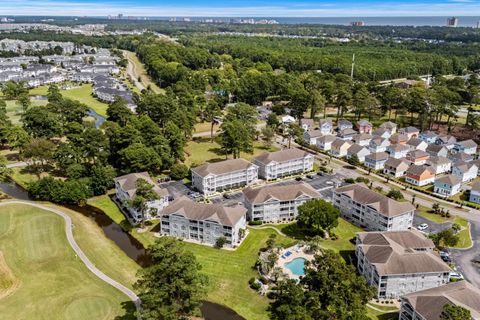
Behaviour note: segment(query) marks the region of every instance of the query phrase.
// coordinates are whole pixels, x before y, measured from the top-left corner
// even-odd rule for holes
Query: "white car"
[[[418,230],[422,231],[427,229],[428,228],[428,224],[424,223],[422,224],[421,224],[418,226],[417,227]]]
[[[465,279],[464,278],[464,276],[460,273],[455,271],[451,271],[450,274],[450,279],[461,280]]]

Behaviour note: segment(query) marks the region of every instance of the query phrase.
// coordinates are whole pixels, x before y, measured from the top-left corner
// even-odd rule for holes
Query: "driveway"
[[[480,223],[477,221],[470,221],[471,225],[471,232],[473,244],[472,248],[466,249],[450,249],[451,255],[455,264],[457,265],[457,269],[464,275],[466,279],[476,286],[480,288],[480,238],[479,240],[480,232]]]

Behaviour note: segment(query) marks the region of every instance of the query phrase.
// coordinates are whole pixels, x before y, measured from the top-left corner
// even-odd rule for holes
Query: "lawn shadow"
[[[125,312],[124,314],[119,316],[115,317],[115,320],[135,320],[137,319],[136,314],[136,309],[134,303],[131,301],[125,301],[121,303],[122,307],[122,308]]]
[[[347,264],[351,264],[356,265],[356,263],[355,250],[339,250],[339,254],[340,254]]]
[[[379,320],[397,320],[399,316],[399,313],[397,312],[389,312],[391,313],[386,313],[378,315],[377,318]]]

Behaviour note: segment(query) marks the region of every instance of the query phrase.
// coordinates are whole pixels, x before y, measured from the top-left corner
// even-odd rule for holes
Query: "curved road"
[[[109,277],[101,271],[91,262],[78,245],[74,239],[72,230],[73,226],[71,218],[65,213],[59,210],[52,208],[39,204],[27,201],[12,200],[12,201],[1,202],[0,206],[11,204],[18,204],[27,205],[51,212],[63,218],[66,224],[66,228],[65,228],[67,239],[70,245],[74,251],[81,260],[90,271],[103,281],[109,284],[117,289],[129,297],[134,303],[137,311],[141,311],[141,302],[138,296],[131,290],[113,279]]]

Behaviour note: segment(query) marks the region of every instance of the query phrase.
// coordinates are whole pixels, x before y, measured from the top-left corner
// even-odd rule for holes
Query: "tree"
[[[4,181],[8,176],[10,174],[10,170],[7,167],[7,160],[4,155],[0,155],[0,181]]]
[[[124,173],[139,172],[145,171],[154,172],[158,172],[162,166],[161,159],[152,147],[147,147],[141,143],[135,143],[120,151],[118,155],[119,166]]]
[[[404,199],[404,197],[400,190],[392,189],[387,193],[387,197],[391,198],[398,201]]]
[[[51,112],[44,107],[38,106],[33,106],[26,111],[22,116],[23,126],[26,131],[34,137],[39,138],[51,138],[62,135],[62,128],[60,120],[60,115]]]
[[[92,191],[94,195],[101,195],[106,193],[109,189],[113,187],[114,183],[113,180],[116,175],[115,169],[111,166],[95,165],[91,168],[90,179],[90,186]]]
[[[211,125],[211,139],[213,139],[213,134],[214,126],[217,122],[217,120],[222,114],[222,112],[218,104],[215,100],[210,100],[207,104],[205,109],[203,113],[204,120],[210,123]]]
[[[277,115],[274,113],[269,113],[267,117],[266,124],[267,126],[273,128],[271,129],[275,130],[277,129],[279,125],[279,120],[278,122]]]
[[[354,154],[353,156],[352,156],[347,160],[349,164],[351,164],[353,166],[360,166],[361,163],[359,159],[358,160],[358,156]]]
[[[455,233],[453,229],[447,229],[439,232],[430,236],[431,239],[434,243],[437,248],[449,247],[453,247],[457,245],[459,241],[459,236]]]
[[[187,177],[189,172],[189,168],[185,165],[180,163],[176,163],[171,167],[170,172],[170,177],[175,180],[181,180]]]
[[[30,98],[27,93],[23,93],[18,97],[18,101],[22,107],[24,113],[27,111],[31,104],[30,99]]]
[[[272,144],[274,136],[275,138],[275,133],[271,126],[267,126],[263,128],[262,128],[261,132],[262,136],[262,139],[264,142],[265,147],[269,148]]]
[[[471,320],[472,316],[470,310],[466,309],[461,306],[459,306],[452,304],[448,303],[443,306],[442,314],[441,312],[440,319],[445,320]]]
[[[48,140],[41,138],[33,139],[33,140],[22,148],[21,155],[23,158],[31,160],[35,169],[39,172],[41,172],[44,166],[51,162],[53,159],[56,147],[55,144]]]
[[[294,279],[289,279],[287,280],[281,281],[276,285],[272,291],[273,300],[270,304],[269,309],[270,315],[270,319],[275,320],[312,320],[313,318],[305,305],[305,293],[302,287],[298,285]]]
[[[322,109],[323,117],[324,118],[326,118],[326,100],[325,98],[319,90],[314,90],[312,94],[313,95],[312,100],[310,119],[315,119],[316,115],[320,109],[321,111]]]
[[[298,224],[300,228],[306,229],[313,234],[318,235],[322,235],[325,231],[329,232],[330,230],[338,225],[338,219],[340,216],[340,211],[331,204],[322,199],[315,199],[307,201],[298,207],[297,225]]]
[[[219,249],[223,248],[226,243],[227,243],[227,239],[223,236],[219,237],[218,237],[215,242],[215,248]]]
[[[217,138],[217,140],[226,155],[232,154],[234,158],[238,158],[240,156],[240,152],[253,153],[254,130],[252,130],[252,127],[245,124],[240,120],[229,120],[222,123],[221,127],[221,131]]]
[[[206,276],[201,273],[201,266],[192,253],[186,250],[184,244],[178,240],[166,237],[159,239],[147,249],[152,262],[150,266],[140,270],[138,275],[139,279],[133,286],[137,292],[142,302],[141,318],[147,320],[171,320],[186,319],[193,315],[198,314],[201,302],[205,295],[208,282]]]
[[[125,100],[119,97],[116,97],[114,101],[108,106],[107,111],[107,120],[115,122],[122,126],[125,126],[130,119],[132,118],[133,114],[130,109],[129,109]]]
[[[140,213],[142,217],[141,221],[143,229],[144,223],[145,218],[150,210],[157,210],[154,208],[149,207],[148,202],[159,199],[159,195],[154,191],[154,186],[143,179],[139,178],[136,182],[136,189],[134,198],[131,200],[131,204],[134,209]],[[156,213],[152,214],[156,216]]]

